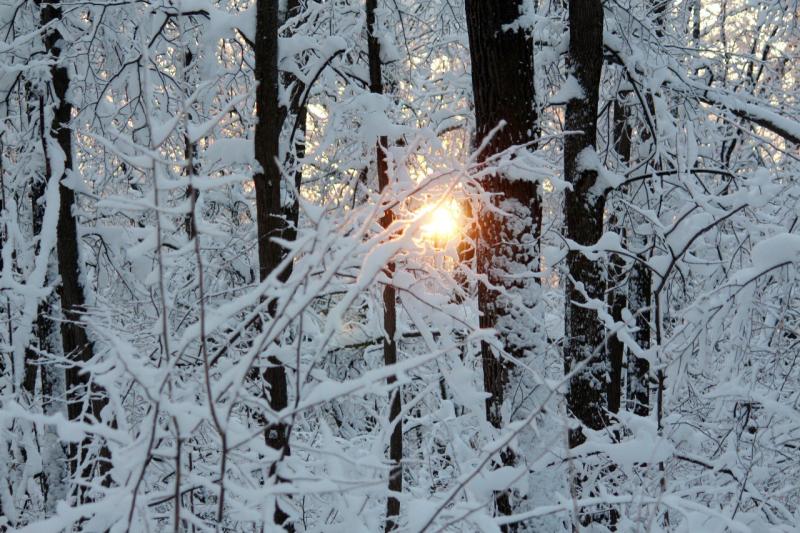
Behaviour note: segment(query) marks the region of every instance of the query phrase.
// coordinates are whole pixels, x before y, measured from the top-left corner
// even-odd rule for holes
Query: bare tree
[[[397,530],[398,525],[397,518],[400,513],[400,501],[394,494],[402,492],[402,482],[403,428],[400,413],[402,405],[401,390],[398,386],[391,396],[389,423],[393,427],[390,438],[389,457],[393,464],[389,475],[388,488],[391,493],[387,501],[387,517],[385,527],[386,532]],[[377,34],[376,17],[377,0],[366,0],[366,16],[368,36],[368,63],[370,79],[370,91],[375,94],[383,94],[383,81],[380,42]],[[384,335],[383,342],[384,364],[388,366],[397,363],[396,326],[396,293],[393,284],[387,283],[383,290],[384,315],[383,320]],[[387,158],[388,140],[385,135],[378,138],[376,149],[377,170],[379,190],[383,192],[389,185],[388,164]],[[393,212],[388,208],[380,220],[382,227],[386,228],[393,222]],[[386,379],[390,385],[397,381],[397,377],[393,375]],[[391,275],[394,271],[394,263],[389,263],[386,268]]]
[[[569,19],[570,41],[568,59],[569,75],[576,79],[582,94],[571,99],[566,105],[565,128],[568,132],[564,141],[564,176],[573,187],[565,195],[566,236],[579,245],[589,246],[598,242],[603,230],[604,195],[595,187],[598,177],[595,148],[596,143],[599,85],[603,62],[603,8],[600,0],[585,1],[571,0],[569,4]],[[604,329],[596,311],[585,305],[590,300],[602,300],[604,292],[604,276],[600,265],[577,250],[570,250],[567,257],[569,273],[566,283],[565,336],[564,347],[565,366],[568,373],[578,365],[582,365],[571,379],[567,400],[569,410],[582,424],[592,429],[601,429],[606,421],[603,393],[605,386],[607,366],[604,338]],[[577,428],[570,431],[570,446],[574,447],[585,441],[582,429]]]
[[[519,335],[518,318],[507,295],[495,288],[501,287],[513,293],[526,290],[531,278],[520,273],[538,270],[537,243],[541,226],[541,204],[538,192],[538,183],[532,179],[513,179],[501,172],[482,179],[483,189],[492,195],[492,206],[486,206],[479,215],[477,243],[477,266],[479,275],[486,275],[486,281],[479,286],[478,300],[481,328],[497,328],[502,338],[504,354],[499,354],[487,343],[481,344],[485,392],[492,394],[486,401],[487,420],[497,429],[503,426],[502,408],[511,364],[508,358],[523,358],[529,345],[524,335]],[[497,2],[489,0],[466,0],[466,9],[469,38],[476,123],[476,146],[484,142],[495,127],[502,126],[489,140],[479,157],[482,162],[516,145],[528,144],[536,138],[537,122],[533,62],[533,45],[530,37],[522,30],[510,30],[505,27],[520,18],[523,1]],[[507,492],[496,496],[497,510],[503,514],[511,514],[511,505]],[[514,453],[507,448],[502,454],[503,464],[514,464]]]
[[[288,237],[292,229],[286,219],[282,191],[282,175],[277,162],[280,155],[279,141],[282,124],[279,101],[278,41],[279,13],[277,0],[257,0],[257,7],[255,40],[253,44],[255,56],[256,100],[255,155],[260,168],[254,175],[256,198],[259,276],[262,281],[274,272],[285,256],[286,250],[274,239]],[[271,410],[279,412],[288,406],[288,389],[285,365],[275,357],[270,357],[263,375],[269,389],[269,402]],[[265,430],[266,444],[284,455],[290,454],[287,423],[280,421],[269,423]],[[286,522],[288,515],[278,505],[275,512],[275,522],[290,527]],[[279,279],[286,280],[290,274],[289,268],[277,273]],[[278,475],[276,462],[270,467],[270,476]]]
[[[612,413],[617,413],[621,406],[622,396],[623,370],[625,346],[615,333],[608,337],[607,346],[609,355],[610,367],[607,398],[608,410]],[[631,156],[631,132],[630,121],[625,103],[627,91],[619,91],[613,105],[614,135],[614,149],[621,165],[627,164]],[[613,318],[616,323],[622,321],[622,313],[628,302],[625,284],[624,260],[618,256],[613,256],[610,261],[608,276],[609,287],[607,301]],[[618,232],[624,241],[625,233],[624,216],[621,209],[611,213],[609,223],[612,229]]]
[[[59,213],[57,231],[57,254],[58,270],[61,280],[59,291],[62,315],[61,333],[64,356],[73,362],[66,370],[67,413],[70,420],[84,420],[88,422],[101,418],[101,412],[107,403],[100,386],[92,381],[91,375],[82,367],[94,358],[94,346],[87,333],[81,318],[85,311],[85,294],[81,281],[78,232],[74,210],[76,205],[75,192],[65,181],[73,170],[72,130],[70,126],[73,108],[67,96],[70,82],[68,68],[64,63],[61,55],[64,39],[58,27],[63,15],[59,1],[41,4],[41,26],[44,30],[44,46],[54,62],[50,69],[52,121],[46,132],[43,121],[41,131],[45,160],[45,174],[49,180],[59,180]],[[68,445],[70,469],[74,479],[98,477],[105,483],[111,482],[105,477],[111,465],[109,452],[105,444],[98,447],[96,460],[86,461],[91,444],[89,438],[80,443]],[[85,488],[78,487],[79,500],[85,499]]]

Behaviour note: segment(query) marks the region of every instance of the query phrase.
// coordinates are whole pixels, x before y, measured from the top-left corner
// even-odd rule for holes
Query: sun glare
[[[438,204],[433,204],[424,210],[424,223],[422,227],[422,233],[425,238],[441,245],[454,238],[458,235],[461,230],[462,217],[461,208],[455,200],[451,200]]]

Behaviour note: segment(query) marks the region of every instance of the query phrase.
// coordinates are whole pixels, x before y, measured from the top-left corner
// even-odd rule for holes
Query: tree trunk
[[[197,151],[197,144],[191,140],[187,131],[184,135],[184,157],[186,161],[186,165],[184,171],[185,175],[189,176],[189,184],[186,191],[186,198],[190,200],[190,205],[195,205],[198,199],[199,194],[192,184],[193,177],[197,175],[198,167],[195,161],[195,155]],[[188,97],[192,89],[192,82],[189,73],[194,57],[191,51],[187,48],[183,54],[183,71],[184,97]],[[186,215],[184,221],[184,228],[189,239],[193,239],[197,236],[194,234],[195,222],[194,220],[195,214],[191,209]],[[193,110],[190,108],[187,112],[189,121],[193,118]]]
[[[637,260],[633,267],[629,279],[628,307],[635,316],[637,330],[633,338],[643,350],[650,348],[651,340],[651,329],[650,320],[652,313],[652,274],[645,262],[647,258],[645,250],[647,243],[647,237],[638,235],[631,238],[634,249],[640,248]],[[650,395],[649,375],[650,369],[648,360],[634,356],[629,364],[627,397],[629,410],[639,416],[649,416]]]
[[[573,187],[565,193],[565,217],[567,237],[579,245],[588,246],[596,244],[603,232],[604,192],[595,188],[598,175],[595,150],[596,142],[599,89],[603,60],[603,8],[601,0],[569,0],[569,20],[570,40],[568,58],[569,74],[575,77],[583,93],[566,103],[565,130],[577,133],[566,135],[564,141],[564,177]],[[576,372],[570,379],[566,399],[569,412],[582,424],[569,431],[569,446],[573,449],[586,441],[583,427],[598,431],[607,424],[605,397],[607,373],[609,369],[604,340],[604,327],[596,311],[585,306],[590,301],[603,301],[605,277],[599,262],[591,260],[579,251],[570,250],[567,255],[568,273],[566,283],[564,358],[566,372]],[[581,523],[600,522],[613,523],[615,514],[600,511],[580,517]],[[579,471],[572,482],[580,489],[586,475]]]
[[[629,248],[637,253],[637,259],[629,276],[628,308],[635,315],[637,330],[633,338],[642,350],[650,349],[651,341],[652,293],[652,273],[646,264],[648,257],[648,236],[632,231],[628,241]],[[629,363],[627,390],[628,409],[638,416],[648,416],[650,409],[650,365],[648,360],[633,356]],[[659,4],[657,0],[653,0],[652,5],[655,16],[655,31],[658,38],[663,36],[664,13],[667,6],[666,0]],[[646,192],[641,191],[632,198],[634,204],[645,206],[648,202]],[[646,103],[652,116],[656,117],[654,102],[651,94],[646,94]],[[644,128],[642,138],[646,140],[650,138],[650,132]],[[694,4],[695,9],[699,9],[699,2]],[[660,170],[660,161],[655,168]]]
[[[389,476],[388,487],[390,494],[387,500],[387,516],[384,530],[389,532],[397,529],[399,525],[397,519],[400,513],[400,500],[394,495],[402,491],[403,472],[401,463],[403,454],[402,419],[399,419],[402,399],[400,387],[391,396],[389,424],[394,426],[390,437],[389,456],[392,466]],[[380,44],[377,37],[376,16],[377,0],[366,0],[366,17],[368,36],[368,57],[370,80],[370,91],[375,94],[383,94],[382,63],[380,57]],[[397,364],[397,348],[395,339],[396,327],[396,290],[389,282],[383,289],[384,318],[383,323],[384,330],[383,349],[385,366]],[[386,136],[382,136],[377,141],[376,154],[379,191],[383,192],[389,184],[387,157],[388,140]],[[387,210],[381,218],[381,225],[386,228],[393,222],[393,211]],[[394,271],[394,262],[387,264],[387,269],[391,276]],[[391,385],[396,382],[396,376],[390,376],[386,382]]]
[[[57,231],[57,261],[61,283],[59,290],[62,312],[61,334],[64,356],[77,364],[66,368],[67,413],[69,420],[90,422],[101,417],[101,411],[108,402],[102,390],[81,367],[94,358],[94,348],[81,321],[82,315],[85,311],[85,296],[81,282],[79,248],[76,218],[73,213],[75,194],[72,188],[62,183],[73,171],[72,132],[70,125],[72,107],[67,98],[69,75],[67,67],[59,64],[63,39],[58,28],[52,25],[61,19],[62,14],[59,0],[41,5],[41,27],[50,27],[44,37],[45,49],[55,63],[50,69],[53,98],[53,118],[48,132],[41,131],[45,158],[45,176],[59,181],[59,213]],[[111,466],[109,449],[103,444],[98,448],[96,461],[86,461],[91,443],[89,438],[78,444],[70,444],[69,449],[70,472],[76,481],[80,478],[88,479],[94,475],[101,477],[104,484],[110,482],[106,475]],[[52,152],[55,148],[63,152],[63,169],[53,164],[54,159]],[[78,488],[78,501],[86,500],[83,488]],[[57,146],[50,144],[52,138]],[[62,173],[55,175],[56,169]]]
[[[2,234],[0,234],[0,245],[4,246],[9,238],[8,223],[8,217],[6,212],[7,204],[5,182],[5,168],[4,164],[5,158],[3,139],[0,133],[0,218],[2,218]],[[6,303],[5,308],[7,324],[7,337],[4,341],[13,346],[13,327],[10,297],[6,295]],[[1,380],[6,371],[5,357],[0,354],[0,378]],[[0,253],[0,272],[3,268],[3,261],[2,253]],[[2,515],[2,503],[0,503],[0,515]]]
[[[575,77],[583,91],[582,97],[571,99],[566,106],[565,130],[579,133],[567,135],[564,141],[564,174],[573,189],[566,191],[565,206],[566,232],[568,238],[583,246],[593,246],[603,233],[604,195],[593,188],[597,178],[597,170],[587,163],[594,154],[596,139],[599,86],[602,69],[603,23],[603,8],[600,0],[569,0],[570,40],[568,62],[570,74]],[[571,250],[566,257],[569,270],[566,284],[565,336],[564,345],[565,367],[567,372],[579,365],[583,365],[570,380],[567,402],[570,413],[590,429],[601,429],[606,423],[603,395],[607,368],[604,341],[604,329],[596,311],[584,307],[586,300],[582,292],[590,299],[602,300],[604,289],[603,273],[599,264],[577,251]],[[585,437],[580,427],[570,431],[569,442],[572,448],[584,442]]]
[[[57,353],[57,342],[55,325],[51,317],[55,300],[52,294],[40,302],[34,326],[36,345],[26,348],[24,388],[28,395],[32,405],[39,403],[45,415],[64,414],[63,399],[66,393],[64,389],[64,371],[59,365],[47,364],[40,358],[39,353]],[[67,458],[54,428],[47,426],[37,436],[43,465],[41,483],[42,492],[45,499],[45,513],[50,516],[55,512],[57,502],[62,500],[67,496],[64,481],[68,476],[66,468]],[[45,208],[44,199],[47,183],[47,175],[33,184],[31,188],[32,206],[32,228],[34,236],[41,236]],[[39,100],[40,137],[45,140],[44,113],[45,101],[43,95]],[[36,375],[40,376],[41,388],[38,402],[35,397]],[[49,267],[46,278],[48,285],[55,276],[55,272]],[[36,253],[39,254],[38,243]]]
[[[34,402],[36,379],[40,365],[38,352],[47,350],[47,345],[50,335],[51,324],[48,318],[51,314],[49,297],[41,301],[38,307],[36,321],[34,325],[35,335],[38,346],[27,346],[25,356],[25,370],[22,385],[28,396],[27,400]],[[36,180],[31,187],[32,237],[41,236],[45,207],[43,203],[47,184],[48,175]],[[45,99],[41,96],[39,100],[40,108],[40,137],[45,140],[44,111]],[[38,240],[36,250],[37,256],[39,252]]]
[[[607,342],[610,365],[607,399],[609,412],[618,413],[621,406],[622,392],[622,374],[624,355],[624,345],[616,335],[610,335]],[[629,162],[631,155],[631,129],[627,112],[623,102],[626,93],[620,92],[614,102],[614,147],[621,165],[625,165]],[[622,311],[627,305],[627,295],[622,286],[624,279],[624,262],[620,256],[613,256],[610,261],[609,270],[609,282],[608,303],[612,317],[616,323],[622,321]],[[624,242],[625,233],[624,221],[620,212],[615,212],[610,215],[609,227],[618,233]]]
[[[290,139],[290,155],[288,159],[290,166],[294,166],[294,188],[292,201],[285,204],[286,218],[289,224],[287,236],[290,241],[296,237],[296,230],[299,219],[299,194],[302,178],[302,166],[300,162],[305,156],[305,141],[307,130],[307,117],[306,92],[308,88],[294,74],[287,72],[284,76],[284,83],[286,87],[291,87],[290,107],[285,115],[294,120],[294,125],[291,130],[294,138]],[[287,20],[299,14],[302,8],[299,0],[287,0],[286,13]]]
[[[261,280],[267,278],[279,265],[287,251],[273,239],[290,237],[291,228],[285,217],[281,188],[281,173],[276,162],[279,156],[279,143],[282,121],[279,105],[278,37],[279,22],[278,0],[257,0],[256,33],[254,40],[256,92],[255,156],[261,168],[254,175],[256,198],[259,274]],[[271,356],[263,376],[269,388],[269,404],[272,411],[279,412],[288,406],[288,388],[285,366],[276,358]],[[285,455],[290,453],[287,423],[275,422],[265,427],[265,440],[267,445]],[[288,515],[277,505],[274,520],[288,530],[293,528],[287,523]],[[288,268],[278,273],[278,278],[284,282],[292,271]],[[278,474],[276,462],[270,469],[270,476]],[[270,305],[270,312],[274,312],[274,306]]]
[[[522,1],[467,0],[466,5],[476,122],[475,147],[479,146],[491,131],[505,120],[505,126],[496,133],[479,157],[481,162],[515,145],[528,143],[536,139],[537,124],[534,81],[532,40],[524,32],[507,30],[505,26],[519,19]],[[481,328],[495,328],[500,335],[506,356],[522,359],[531,345],[530,336],[532,324],[521,324],[509,298],[512,293],[521,294],[532,290],[531,274],[538,271],[538,242],[541,225],[541,206],[537,183],[532,180],[514,180],[502,174],[494,174],[482,180],[482,187],[492,195],[493,206],[502,210],[507,216],[486,207],[478,215],[477,256],[478,273],[486,277],[488,284],[481,283],[477,289]],[[488,343],[482,343],[481,350],[485,391],[492,395],[486,400],[486,418],[496,429],[503,426],[502,406],[509,377],[510,363],[506,357],[496,353]],[[508,492],[496,494],[497,509],[502,514],[511,514],[511,505]],[[505,450],[502,455],[503,464],[513,464],[515,459],[511,450]],[[492,287],[503,287],[500,292]]]

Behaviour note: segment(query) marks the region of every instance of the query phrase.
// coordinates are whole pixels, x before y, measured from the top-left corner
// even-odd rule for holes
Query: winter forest
[[[0,532],[636,532],[800,532],[800,61],[799,0],[1,0],[0,19]]]

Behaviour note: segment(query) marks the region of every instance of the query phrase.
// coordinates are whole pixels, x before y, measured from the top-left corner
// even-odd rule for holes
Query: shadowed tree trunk
[[[608,350],[610,365],[607,399],[609,413],[618,413],[621,407],[622,393],[622,374],[624,354],[624,345],[616,335],[611,335],[608,339]],[[619,92],[614,102],[613,112],[614,126],[614,147],[621,165],[627,164],[631,156],[631,129],[626,108],[624,104],[625,92]],[[623,285],[625,275],[624,270],[624,262],[620,256],[614,256],[610,258],[609,273],[609,282],[608,303],[614,322],[622,322],[622,310],[627,306],[627,295]],[[609,228],[620,234],[621,239],[625,241],[625,226],[621,211],[610,214]]]
[[[564,176],[572,185],[572,190],[566,191],[565,212],[567,237],[580,245],[591,246],[599,240],[603,230],[604,197],[602,191],[594,187],[598,174],[594,163],[597,159],[595,154],[599,85],[602,68],[603,22],[603,8],[600,0],[569,0],[570,44],[568,58],[569,72],[578,82],[583,94],[567,102],[565,118],[565,130],[576,133],[564,136]],[[607,366],[604,338],[604,327],[595,311],[584,306],[588,299],[603,300],[604,280],[600,264],[589,259],[580,252],[572,250],[566,255],[569,272],[566,283],[565,337],[564,346],[565,368],[568,373],[579,364],[583,365],[570,380],[567,402],[570,412],[584,425],[592,429],[601,429],[606,423],[604,399]],[[573,448],[584,442],[585,436],[580,427],[570,430],[569,443]]]
[[[28,400],[34,401],[36,378],[41,366],[39,359],[39,352],[48,350],[48,343],[52,326],[50,319],[51,313],[51,299],[48,297],[40,302],[37,311],[37,317],[34,324],[35,336],[38,346],[27,346],[25,356],[25,370],[23,382],[23,387],[29,396]],[[32,234],[35,238],[41,236],[45,208],[44,199],[49,174],[40,179],[36,178],[31,187]],[[40,114],[40,126],[39,130],[41,139],[45,140],[44,112],[45,98],[41,96],[39,100]],[[36,253],[39,254],[40,239],[36,246]],[[47,276],[45,283],[50,281]]]
[[[0,214],[2,214],[2,231],[0,245],[4,246],[8,238],[8,221],[6,215],[5,169],[4,164],[4,149],[2,141],[2,136],[0,133]],[[10,300],[7,296],[5,306],[6,318],[8,326],[7,337],[7,343],[13,346],[13,335],[12,316]],[[6,371],[6,358],[0,354],[0,378],[2,378]],[[5,489],[0,485],[0,516],[5,516],[3,509],[3,500]],[[2,254],[0,254],[0,271],[3,267],[3,261]],[[8,470],[0,470],[5,472]]]
[[[286,217],[289,224],[287,236],[290,241],[296,237],[296,229],[299,219],[299,200],[298,196],[302,179],[302,166],[300,162],[305,156],[305,139],[307,131],[307,122],[306,85],[292,73],[288,72],[284,74],[284,86],[291,88],[290,106],[286,115],[294,124],[290,132],[295,136],[290,141],[291,150],[290,155],[287,159],[294,168],[294,193],[293,200],[285,205]],[[286,20],[300,14],[302,7],[299,0],[287,0]]]
[[[257,0],[256,31],[254,44],[255,62],[256,97],[255,156],[261,168],[254,175],[256,198],[259,276],[261,280],[266,279],[279,265],[287,251],[274,238],[288,239],[294,237],[294,229],[286,220],[281,183],[281,173],[277,163],[279,156],[279,141],[283,118],[279,108],[278,36],[279,23],[278,0]],[[286,372],[283,363],[274,357],[270,357],[263,375],[269,390],[269,403],[272,410],[279,412],[288,406],[288,390]],[[273,422],[265,427],[265,440],[267,445],[280,452],[282,456],[289,455],[288,426],[283,422]],[[282,524],[288,530],[293,530],[291,524],[286,523],[288,516],[277,504],[274,519],[277,524]],[[279,280],[286,281],[292,270],[288,268],[278,273]],[[280,481],[277,462],[270,467],[270,474]],[[274,314],[274,306],[270,305],[270,312]]]
[[[574,77],[581,89],[581,94],[572,98],[566,105],[565,130],[569,132],[564,138],[564,177],[573,187],[565,193],[566,236],[581,246],[595,245],[603,233],[604,191],[596,185],[600,162],[595,150],[596,142],[599,89],[603,63],[603,8],[601,0],[569,0],[569,21],[570,41],[567,59],[569,75]],[[606,352],[604,327],[596,311],[585,304],[604,300],[605,276],[600,263],[588,258],[580,251],[570,250],[567,255],[568,274],[566,281],[564,356],[565,372],[576,372],[570,378],[566,401],[569,412],[580,422],[579,426],[569,430],[569,446],[573,449],[586,441],[584,429],[601,430],[608,423],[605,404],[609,363]],[[599,511],[593,514],[580,516],[580,520],[585,526],[594,521],[614,524],[615,512]],[[586,475],[579,471],[572,482],[580,489]]]
[[[607,400],[608,412],[613,416],[619,412],[622,404],[623,374],[625,347],[617,335],[609,332],[606,347],[608,353],[609,369],[607,384]],[[631,158],[631,129],[627,109],[624,103],[627,92],[619,91],[613,105],[613,143],[621,173]],[[624,270],[625,262],[620,255],[611,255],[609,259],[607,304],[613,320],[618,323],[622,321],[623,310],[627,305],[626,274]],[[608,221],[609,229],[619,234],[621,241],[625,243],[625,216],[619,207],[615,210],[609,210]],[[619,519],[618,509],[611,508],[607,520],[610,528],[614,529]],[[612,484],[616,484],[613,475],[616,470],[616,465],[611,464],[606,471],[612,480]],[[613,434],[614,441],[619,441],[622,433],[616,429]],[[624,187],[619,193],[624,197],[627,191]],[[619,492],[613,491],[615,495]]]
[[[0,214],[2,214],[2,232],[0,235],[0,245],[4,246],[8,239],[8,218],[6,215],[7,204],[5,182],[5,151],[2,136],[0,132]],[[13,328],[10,298],[6,296],[5,308],[7,325],[8,329],[7,334],[7,341],[9,345],[13,345]],[[0,356],[0,377],[5,374],[6,368],[5,357]],[[2,271],[4,259],[0,253],[0,271]],[[2,515],[2,504],[0,504],[0,515]]]
[[[387,500],[387,517],[385,525],[385,532],[397,530],[400,511],[400,500],[394,495],[402,491],[402,462],[403,449],[401,409],[401,391],[399,387],[391,396],[389,423],[394,425],[390,438],[389,457],[393,464],[389,474],[388,487],[390,494]],[[370,91],[375,94],[383,94],[383,79],[381,67],[380,44],[377,36],[376,17],[377,0],[366,0],[366,16],[368,36],[368,57],[370,80]],[[384,317],[383,321],[384,333],[383,346],[384,364],[388,366],[397,363],[397,348],[395,339],[396,327],[396,292],[393,285],[387,284],[383,291]],[[388,145],[387,136],[380,136],[376,148],[378,183],[381,193],[389,184],[389,179],[386,152]],[[387,210],[381,219],[381,225],[385,228],[392,224],[393,216],[392,210]],[[387,264],[387,269],[390,275],[394,272],[394,262]],[[390,376],[386,382],[391,385],[396,382],[396,376]]]
[[[646,264],[648,257],[648,236],[632,231],[629,237],[629,248],[639,255],[629,275],[628,309],[636,316],[636,331],[633,337],[641,349],[646,350],[651,346],[652,288],[652,273]],[[638,416],[648,416],[650,411],[650,365],[648,360],[633,356],[629,362],[627,394],[628,409]],[[664,15],[668,2],[664,0],[663,2],[652,1],[655,18],[655,33],[659,38],[663,36]],[[632,199],[636,205],[647,206],[646,193],[641,186]],[[657,117],[652,97],[649,93],[646,100],[651,116]],[[646,140],[650,138],[650,132],[644,128],[642,138]],[[698,10],[700,5],[698,1],[693,7]],[[655,168],[660,169],[660,161]]]
[[[90,421],[95,418],[100,419],[101,412],[107,403],[102,390],[97,384],[91,382],[91,375],[81,367],[94,358],[94,348],[81,321],[82,315],[85,311],[85,297],[81,279],[77,223],[73,211],[75,204],[75,194],[72,188],[63,182],[73,170],[72,132],[70,125],[72,107],[67,98],[69,86],[69,75],[67,66],[59,63],[61,57],[63,38],[55,23],[62,19],[61,3],[56,1],[41,5],[41,27],[49,27],[44,37],[45,49],[55,63],[50,68],[53,102],[53,116],[49,131],[45,132],[43,123],[40,131],[42,138],[45,160],[45,176],[59,181],[59,212],[57,230],[57,254],[58,270],[61,280],[59,291],[62,312],[61,335],[64,355],[75,364],[66,368],[67,414],[69,419]],[[104,444],[93,450],[97,457],[96,461],[87,461],[90,448],[98,446],[87,439],[80,443],[69,445],[69,464],[73,478],[101,477],[104,484],[110,481],[106,476],[111,465],[109,451]],[[78,500],[85,500],[85,488],[78,488]],[[59,149],[63,154],[54,154]]]
[[[198,192],[192,184],[192,178],[198,174],[198,166],[195,160],[195,155],[197,151],[197,146],[186,132],[184,135],[184,156],[186,163],[184,171],[185,175],[190,176],[190,181],[186,191],[186,196],[190,201],[190,205],[195,205],[198,199]],[[192,83],[189,71],[192,66],[194,56],[186,44],[187,48],[183,55],[183,69],[184,97],[188,97],[191,91]],[[194,233],[195,223],[194,219],[195,213],[191,210],[186,215],[184,221],[184,227],[189,239],[197,237]],[[191,108],[187,110],[189,122],[194,118],[194,112]]]
[[[492,197],[492,205],[505,213],[485,207],[478,216],[477,257],[478,274],[486,276],[487,283],[479,284],[478,295],[481,328],[496,328],[501,338],[506,355],[515,358],[523,358],[531,343],[529,336],[534,328],[528,321],[521,322],[509,299],[510,294],[531,291],[531,274],[538,270],[538,241],[541,225],[541,205],[536,182],[532,180],[514,179],[499,173],[483,179],[482,186]],[[508,30],[504,27],[519,18],[523,1],[465,0],[471,60],[476,123],[476,147],[504,120],[505,126],[497,132],[480,155],[481,162],[515,145],[528,143],[536,139],[537,121],[535,102],[532,40],[522,31]],[[503,426],[502,407],[509,376],[510,363],[487,343],[482,343],[481,350],[485,390],[492,395],[486,401],[486,418],[496,429]],[[496,504],[499,514],[510,514],[512,510],[508,492],[496,494]],[[515,459],[511,450],[502,452],[503,464],[513,464]]]
[[[651,343],[651,331],[650,320],[652,313],[652,274],[645,262],[647,258],[644,248],[647,244],[647,238],[643,236],[635,236],[630,239],[633,245],[632,249],[640,252],[638,258],[633,267],[629,277],[628,307],[635,316],[637,329],[634,335],[634,339],[643,350],[647,350]],[[633,356],[629,362],[627,397],[629,410],[640,416],[645,416],[649,414],[650,395],[649,376],[649,360]]]
[[[24,387],[33,405],[39,402],[45,414],[52,415],[60,412],[63,416],[63,389],[64,371],[59,365],[47,364],[39,355],[43,353],[57,353],[57,340],[55,336],[55,325],[52,319],[53,305],[57,302],[52,294],[40,302],[34,327],[36,345],[26,348]],[[38,437],[40,452],[44,463],[41,481],[42,492],[45,498],[47,512],[55,512],[55,503],[66,496],[63,479],[67,478],[64,451],[57,439],[56,431],[46,426]],[[33,237],[42,235],[45,206],[44,199],[47,186],[47,176],[43,176],[34,182],[31,188]],[[43,142],[46,138],[45,117],[45,99],[42,95],[39,99],[39,134]],[[46,279],[47,285],[51,284],[55,273],[50,267],[56,265],[49,263]],[[37,402],[35,396],[37,375],[40,376],[41,384],[40,396]],[[37,241],[36,254],[40,253],[39,245],[41,241]]]

